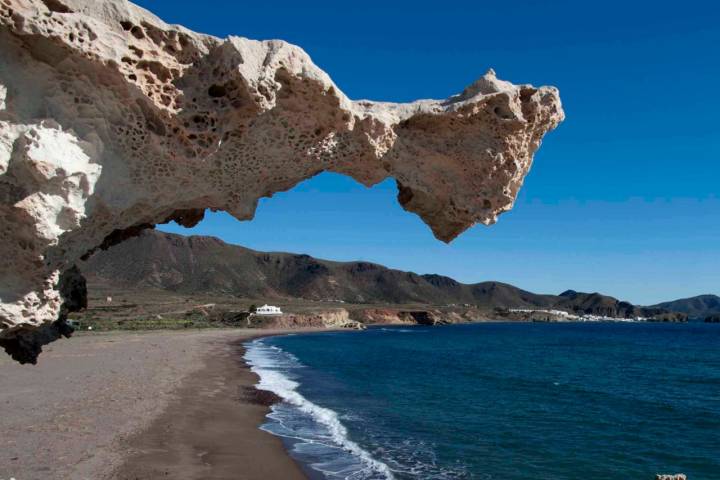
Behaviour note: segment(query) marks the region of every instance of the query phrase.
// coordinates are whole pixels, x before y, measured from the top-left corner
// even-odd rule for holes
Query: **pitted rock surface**
[[[449,241],[476,223],[493,224],[499,214],[511,208],[543,136],[565,118],[556,88],[516,85],[500,80],[491,70],[459,94],[444,100],[424,100],[403,104],[349,99],[301,48],[281,41],[257,41],[239,37],[217,38],[167,24],[140,7],[123,0],[0,0],[0,246],[0,344],[10,351],[25,350],[39,327],[51,326],[80,303],[76,299],[64,306],[62,273],[98,247],[105,248],[154,224],[175,220],[188,227],[200,221],[204,209],[225,210],[240,220],[252,219],[258,201],[326,170],[345,174],[368,186],[392,176],[397,181],[400,204],[420,216],[440,240]]]

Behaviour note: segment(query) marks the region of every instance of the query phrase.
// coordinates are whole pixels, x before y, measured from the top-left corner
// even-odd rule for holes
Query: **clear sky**
[[[344,2],[274,0],[270,2],[163,0],[137,1],[167,21],[219,36],[233,34],[258,39],[280,38],[302,46],[350,98],[395,101],[445,97],[457,93],[492,66],[500,78],[517,83],[558,86],[568,119],[545,139],[513,211],[502,215],[495,227],[476,226],[449,245],[436,241],[421,220],[397,206],[395,183],[389,180],[369,190],[340,175],[322,174],[287,192],[262,200],[253,222],[239,222],[224,214],[212,214],[192,231],[168,225],[161,229],[186,234],[209,234],[256,249],[301,252],[323,258],[346,260],[362,259],[420,273],[441,273],[465,282],[499,280],[541,293],[558,293],[566,289],[603,292],[637,303],[646,304],[704,293],[720,293],[720,21],[720,8],[713,2],[614,1],[594,2],[563,1],[463,2],[384,1]]]

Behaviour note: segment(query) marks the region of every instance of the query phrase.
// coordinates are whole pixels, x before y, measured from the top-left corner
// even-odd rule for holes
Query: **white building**
[[[266,304],[256,309],[255,313],[259,315],[278,315],[282,314],[282,312],[280,308],[275,306],[270,306]]]

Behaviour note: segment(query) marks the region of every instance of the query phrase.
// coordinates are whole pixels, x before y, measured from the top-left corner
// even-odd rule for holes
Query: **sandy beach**
[[[188,479],[306,479],[299,466],[286,453],[280,439],[258,429],[273,400],[272,395],[254,390],[257,378],[242,362],[242,342],[255,336],[282,333],[268,330],[214,330],[203,331],[83,334],[51,344],[41,356],[38,366],[20,365],[0,356],[0,403],[3,413],[0,417],[0,478],[35,479],[108,479],[139,480],[159,478]]]

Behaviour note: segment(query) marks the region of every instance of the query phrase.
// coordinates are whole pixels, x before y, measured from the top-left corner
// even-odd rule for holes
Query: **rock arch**
[[[344,173],[369,186],[391,176],[397,181],[401,206],[420,215],[440,240],[449,241],[476,223],[493,224],[499,214],[511,208],[543,136],[564,119],[557,88],[517,85],[497,79],[492,69],[460,93],[445,100],[422,100],[405,104],[349,100],[301,48],[281,41],[256,41],[238,37],[221,39],[167,24],[126,0],[0,0],[0,246],[0,344],[19,361],[33,363],[43,344],[69,332],[63,321],[68,311],[82,307],[84,283],[73,264],[97,247],[104,248],[155,224],[175,220],[188,227],[200,220],[205,209],[224,210],[241,220],[252,219],[259,198],[287,189],[322,171]]]

